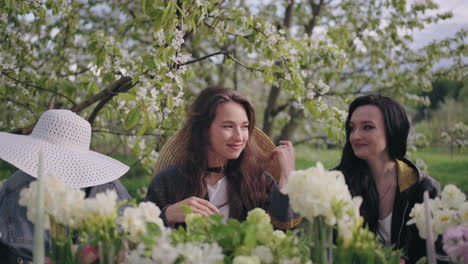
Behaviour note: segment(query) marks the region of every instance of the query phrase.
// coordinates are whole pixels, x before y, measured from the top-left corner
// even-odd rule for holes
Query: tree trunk
[[[273,117],[274,119],[273,113],[275,109],[277,106],[277,102],[280,92],[280,87],[274,84],[271,88],[268,98],[267,105],[264,112],[263,129],[263,130],[267,135],[271,137],[272,129]]]
[[[279,137],[275,139],[275,144],[278,144],[280,140],[286,140],[291,141],[300,124],[304,119],[305,117],[304,108],[300,107],[297,103],[293,103],[290,107],[290,119],[288,123],[282,128],[281,133]]]
[[[277,85],[272,85],[269,93],[267,105],[264,112],[263,126],[263,130],[268,136],[272,137],[272,125],[274,120],[275,112],[277,106],[277,102],[279,97],[281,88]],[[289,0],[285,12],[283,23],[284,29],[289,29],[291,25],[294,11],[295,0]]]

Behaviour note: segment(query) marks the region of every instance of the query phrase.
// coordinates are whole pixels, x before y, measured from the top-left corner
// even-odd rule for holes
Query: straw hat
[[[0,132],[0,159],[4,160],[33,177],[37,178],[39,154],[42,151],[44,155],[44,170],[45,174],[52,174],[60,178],[71,187],[80,188],[95,186],[113,181],[119,178],[129,170],[128,166],[116,160],[96,152],[89,150],[91,138],[91,126],[87,121],[69,110],[47,110],[40,118],[30,135],[19,135],[2,132]]]
[[[187,154],[186,153],[188,136],[185,135],[182,130],[178,132],[167,141],[159,152],[159,156],[156,162],[154,170],[154,175],[156,175],[160,170],[169,166],[177,164],[185,160]],[[270,153],[275,147],[275,146],[269,137],[261,130],[254,127],[253,138],[261,150],[265,153]],[[279,164],[272,161],[267,169],[268,172],[273,176],[275,180],[279,181],[280,173]]]

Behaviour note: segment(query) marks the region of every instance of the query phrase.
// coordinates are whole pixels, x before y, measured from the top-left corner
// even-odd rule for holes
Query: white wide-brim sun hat
[[[61,179],[70,186],[76,188],[82,188],[100,185],[106,183],[113,181],[119,178],[129,170],[128,166],[114,159],[99,153],[89,150],[91,138],[91,126],[88,122],[76,114],[68,110],[48,110],[42,115],[32,131],[31,135],[19,135],[2,132],[0,132],[0,158],[9,163],[33,177],[37,178],[39,159],[39,154],[42,150],[44,158],[44,171],[45,175],[51,174]]]

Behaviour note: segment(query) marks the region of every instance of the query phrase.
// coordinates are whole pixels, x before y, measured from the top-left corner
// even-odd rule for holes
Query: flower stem
[[[39,159],[37,179],[37,198],[36,196],[37,207],[35,223],[34,228],[34,245],[33,262],[37,264],[43,264],[45,259],[44,230],[44,219],[45,221],[44,211],[44,158],[42,150],[39,154]]]

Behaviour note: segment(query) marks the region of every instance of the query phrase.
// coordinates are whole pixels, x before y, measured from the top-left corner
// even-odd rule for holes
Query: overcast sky
[[[429,25],[423,30],[414,32],[414,38],[415,42],[413,47],[418,48],[430,42],[435,39],[441,39],[452,36],[459,30],[462,28],[468,29],[468,0],[434,0],[440,7],[438,12],[452,11],[454,16],[450,19],[434,24]],[[418,0],[411,0],[413,1],[407,1],[410,3]]]

